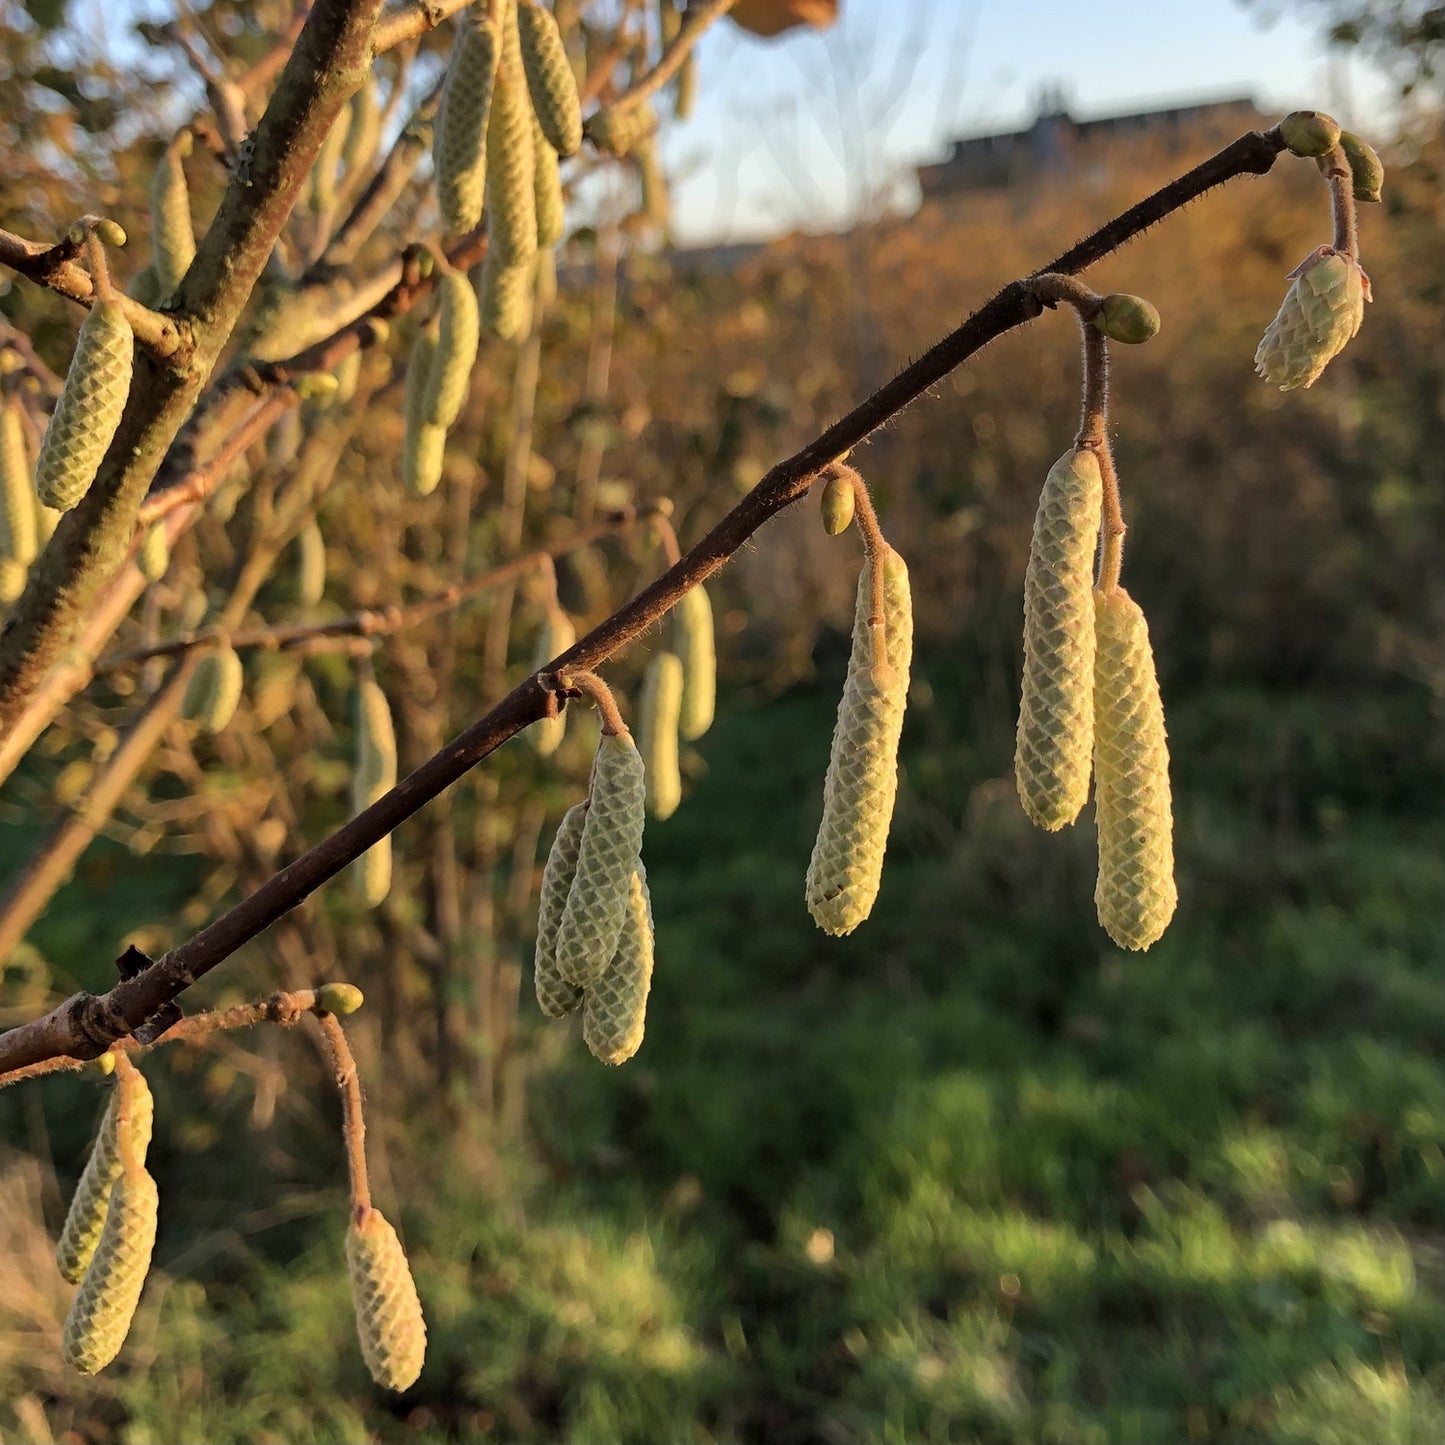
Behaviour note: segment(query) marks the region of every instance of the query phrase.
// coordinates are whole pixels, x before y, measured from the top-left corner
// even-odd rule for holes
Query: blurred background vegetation
[[[363,1067],[377,1199],[405,1236],[432,1333],[426,1371],[400,1400],[371,1387],[355,1347],[342,1261],[345,1197],[335,1103],[305,1039],[276,1029],[159,1051],[151,1060],[162,1220],[156,1267],[123,1358],[96,1382],[66,1374],[56,1346],[68,1299],[51,1245],[99,1110],[94,1083],[65,1078],[0,1094],[0,1439],[86,1442],[395,1440],[892,1442],[1435,1441],[1445,1429],[1445,1077],[1441,1057],[1442,580],[1441,151],[1438,123],[1398,136],[1362,241],[1375,295],[1360,336],[1311,392],[1280,396],[1253,377],[1250,358],[1298,260],[1328,235],[1324,186],[1300,161],[1196,203],[1090,274],[1093,286],[1145,294],[1165,317],[1153,343],[1116,356],[1113,420],[1130,530],[1125,580],[1150,617],[1171,733],[1181,911],[1147,956],[1121,955],[1093,923],[1091,820],[1051,837],[1026,825],[1011,783],[1023,568],[1038,485],[1075,430],[1078,358],[1071,316],[1050,316],[996,344],[854,456],[914,577],[920,639],[882,899],[860,933],[837,942],[814,931],[801,902],[859,562],[855,535],[827,539],[810,500],[771,525],[714,584],[724,687],[719,724],[686,758],[691,796],[645,840],[659,944],[646,1045],[632,1064],[608,1071],[529,1000],[535,882],[557,818],[583,788],[596,725],[574,717],[562,753],[545,763],[517,741],[399,833],[393,894],[372,914],[338,881],[193,992],[196,1007],[343,976],[368,993],[352,1032]],[[258,618],[323,617],[415,598],[607,508],[668,496],[685,545],[788,453],[1002,283],[1037,266],[1180,166],[1141,147],[1087,182],[942,202],[835,237],[789,237],[723,264],[633,244],[647,229],[615,217],[573,240],[545,323],[530,438],[517,349],[488,342],[443,489],[421,501],[402,490],[386,356],[370,352],[357,405],[307,413],[308,445],[340,460],[319,509],[329,568],[323,603],[303,609],[287,562],[265,585]],[[213,741],[172,731],[4,971],[3,1023],[20,1022],[77,987],[105,988],[122,941],[163,951],[347,816],[352,660],[259,656],[237,724]],[[47,146],[139,236],[160,120],[116,71],[58,79],[37,6],[0,28],[8,72],[0,224],[38,236],[71,211]],[[375,658],[412,765],[528,670],[541,596],[527,584],[387,640]],[[46,736],[0,799],[0,865],[8,877],[88,791],[149,684],[135,670],[105,675]],[[122,644],[218,595],[270,493],[238,483],[234,512],[212,509]],[[596,621],[664,564],[638,529],[560,560],[560,596],[579,623]],[[73,321],[55,297],[15,286],[0,306],[62,368]],[[625,688],[642,675],[645,646],[607,670]]]

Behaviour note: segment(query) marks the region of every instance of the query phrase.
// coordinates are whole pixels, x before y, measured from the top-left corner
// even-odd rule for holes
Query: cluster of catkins
[[[534,971],[538,1004],[548,1017],[561,1018],[582,1009],[584,1040],[597,1059],[619,1065],[634,1055],[642,1043],[653,965],[654,929],[641,845],[646,812],[660,819],[670,816],[682,798],[678,739],[697,740],[710,728],[715,711],[716,663],[711,602],[700,584],[680,599],[672,618],[672,646],[655,654],[645,673],[639,707],[640,745],[627,730],[605,720],[586,797],[564,814],[543,871]],[[538,668],[571,646],[576,633],[566,614],[553,603],[537,645]],[[548,756],[560,744],[565,715],[540,720],[531,731],[537,751]]]
[[[154,1121],[154,1100],[143,1075],[129,1059],[108,1052],[97,1062],[118,1073],[88,1160],[75,1191],[55,1250],[62,1277],[79,1288],[63,1326],[62,1348],[65,1361],[82,1374],[95,1375],[115,1360],[129,1331],[148,1273],[157,1233],[159,1198],[157,1185],[145,1167]],[[421,1373],[427,1334],[417,1291],[400,1239],[380,1211],[369,1205],[353,1210],[344,1246],[362,1359],[378,1384],[395,1391],[406,1390]],[[335,1015],[353,1012],[363,1003],[361,991],[348,983],[332,983],[316,990],[316,1006]]]
[[[527,330],[538,262],[561,238],[565,221],[558,158],[575,154],[582,142],[582,118],[576,79],[554,16],[535,0],[482,0],[462,12],[444,83],[434,133],[433,155],[438,199],[444,224],[452,234],[472,231],[486,214],[488,243],[482,286],[481,320],[488,332],[513,340]]]

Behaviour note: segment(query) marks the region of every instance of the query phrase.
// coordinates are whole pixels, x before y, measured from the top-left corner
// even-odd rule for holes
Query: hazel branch
[[[655,66],[635,81],[609,108],[615,111],[627,111],[635,108],[656,93],[673,78],[705,31],[732,8],[737,0],[706,0],[706,3],[690,5],[672,42],[665,47]]]

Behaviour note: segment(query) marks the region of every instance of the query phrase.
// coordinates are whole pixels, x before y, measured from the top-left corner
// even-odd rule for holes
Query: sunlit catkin
[[[367,675],[358,680],[354,770],[352,781],[352,807],[354,813],[359,813],[374,803],[395,785],[397,774],[397,748],[391,711],[384,692],[374,677]],[[390,835],[380,839],[353,863],[353,877],[361,900],[368,907],[378,907],[390,890],[392,872],[392,846]]]
[[[1095,669],[1095,778],[1099,860],[1095,899],[1100,922],[1117,944],[1129,949],[1147,949],[1162,935],[1177,905],[1172,838],[1172,808],[1164,718],[1146,620],[1137,604],[1121,589],[1095,595],[1097,646]]]
[[[19,400],[6,397],[0,404],[0,557],[14,562],[22,568],[27,567],[37,554],[39,544],[36,505],[25,440],[24,425]]]
[[[62,1354],[67,1363],[82,1374],[93,1375],[111,1363],[123,1345],[141,1295],[153,1252],[158,1218],[158,1190],[152,1177],[138,1164],[122,1171],[113,1184],[99,1240],[67,1317],[62,1334]]]
[[[572,646],[576,640],[576,630],[569,616],[559,607],[550,607],[534,648],[532,667],[535,672]],[[565,736],[567,720],[565,711],[560,711],[554,716],[540,719],[524,733],[540,757],[546,757],[554,754]]]
[[[575,872],[588,806],[585,800],[573,806],[563,816],[543,870],[534,963],[534,978],[537,1001],[543,1013],[553,1018],[560,1018],[574,1011],[582,1001],[583,989],[564,981],[558,970],[556,960],[557,937]]]
[[[152,582],[157,582],[164,576],[169,566],[170,556],[169,541],[164,520],[152,524],[146,531],[136,554],[136,563],[143,577]]]
[[[646,806],[643,762],[630,733],[602,735],[594,763],[587,811],[577,864],[558,934],[557,949],[558,973],[564,981],[581,987],[592,983],[612,961],[623,924],[631,877],[639,862]]]
[[[79,1283],[90,1263],[100,1238],[112,1189],[123,1168],[121,1143],[122,1111],[127,1115],[124,1124],[136,1162],[143,1164],[152,1134],[154,1109],[153,1098],[143,1076],[134,1072],[125,1088],[124,1111],[121,1085],[113,1086],[92,1150],[78,1183],[57,1243],[56,1256],[61,1275],[71,1283]]]
[[[41,442],[35,477],[36,493],[47,506],[63,511],[73,508],[89,488],[121,420],[132,381],[133,336],[119,300],[98,300],[82,324],[66,380]]]
[[[912,652],[912,608],[907,567],[900,556],[889,547],[883,558],[884,599],[881,621],[885,639],[881,657],[876,650],[876,629],[869,627],[873,592],[868,564],[859,580],[849,669],[838,711],[824,793],[823,815],[806,878],[806,901],[817,926],[834,936],[850,933],[868,917],[877,895],[897,789],[897,753],[906,703]]]
[[[494,254],[501,265],[516,266],[530,262],[537,250],[538,236],[535,196],[533,128],[532,111],[519,65],[512,65],[504,47],[504,57],[497,73],[487,131],[486,205],[488,222],[489,254]]]
[[[187,182],[182,157],[190,152],[192,144],[188,134],[166,148],[160,158],[153,176],[150,195],[152,227],[152,263],[155,272],[158,297],[164,299],[173,294],[194,258],[196,247]]]
[[[633,1056],[642,1044],[645,1028],[646,1007],[654,965],[654,923],[645,870],[639,862],[630,879],[623,924],[615,954],[606,971],[586,990],[583,1014],[583,1038],[592,1054],[602,1062],[618,1066]]]
[[[1322,246],[1291,273],[1294,282],[1259,345],[1255,357],[1256,372],[1282,391],[1309,387],[1361,328],[1366,301],[1371,299],[1370,283],[1355,258]]]
[[[646,103],[625,109],[616,105],[606,106],[594,112],[587,120],[584,128],[587,135],[600,150],[619,157],[627,155],[643,137],[655,131],[657,123],[655,115]]]
[[[545,249],[555,246],[562,238],[565,228],[565,204],[557,153],[542,133],[539,125],[534,121],[534,188],[538,247]]]
[[[244,666],[235,649],[225,646],[205,654],[201,659],[183,695],[182,715],[197,724],[201,732],[212,735],[222,732],[231,721],[238,707],[244,687]]]
[[[1024,661],[1015,754],[1015,775],[1020,798],[1027,815],[1041,827],[1054,831],[1073,822],[1087,800],[1093,747],[1094,630],[1093,570],[1102,510],[1102,475],[1096,453],[1080,448],[1062,455],[1047,474],[1035,518],[1024,590]]]
[[[370,1207],[359,1224],[353,1219],[347,1233],[345,1251],[359,1342],[364,1361],[375,1383],[398,1393],[410,1387],[420,1375],[425,1356],[426,1328],[417,1291],[404,1250],[395,1231],[379,1210]]]
[[[521,55],[531,101],[543,133],[555,151],[569,157],[580,148],[582,136],[581,106],[577,85],[556,20],[550,12],[534,0],[516,0]]]
[[[433,155],[439,204],[446,227],[453,233],[471,232],[481,221],[484,200],[487,162],[486,138],[499,52],[497,32],[492,25],[472,20],[470,11],[458,23],[456,37],[447,69],[433,135]]]
[[[517,340],[529,332],[531,324],[533,271],[530,265],[504,265],[494,260],[490,252],[483,263],[482,294],[482,324],[487,333],[501,340]]]
[[[466,400],[480,340],[480,319],[476,294],[466,273],[447,267],[438,276],[438,334],[432,354],[425,392],[421,400],[421,419],[427,425],[448,428],[455,422]]]
[[[638,740],[645,767],[647,804],[650,812],[658,819],[669,818],[681,802],[682,787],[679,763],[679,726],[684,690],[684,667],[680,657],[669,651],[654,653],[645,672],[638,710]]]
[[[320,602],[324,594],[327,575],[327,557],[325,540],[318,523],[313,516],[298,533],[296,543],[296,593],[298,602],[304,607],[314,607]]]
[[[430,330],[424,329],[417,334],[408,361],[404,408],[405,429],[402,456],[403,480],[409,491],[418,496],[430,495],[440,481],[444,459],[446,434],[444,429],[426,421],[425,406],[436,349],[436,338]]]
[[[680,599],[674,611],[675,649],[683,663],[683,688],[679,724],[680,736],[687,741],[695,741],[708,731],[714,721],[716,694],[716,654],[713,616],[710,599],[703,585],[697,584]]]

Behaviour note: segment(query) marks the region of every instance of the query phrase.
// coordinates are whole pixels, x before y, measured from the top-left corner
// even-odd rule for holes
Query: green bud
[[[1279,132],[1287,148],[1294,154],[1301,157],[1314,157],[1327,155],[1341,139],[1341,128],[1333,118],[1325,113],[1313,111],[1295,111],[1287,115],[1279,124]]]
[[[341,982],[323,984],[316,992],[316,1007],[323,1011],[339,1015],[348,1015],[357,1011],[364,1003],[364,995],[361,989],[352,984]]]
[[[1107,337],[1117,342],[1130,345],[1143,343],[1157,334],[1161,324],[1158,310],[1144,298],[1124,293],[1114,293],[1104,297],[1100,308],[1093,318],[1093,325]]]

